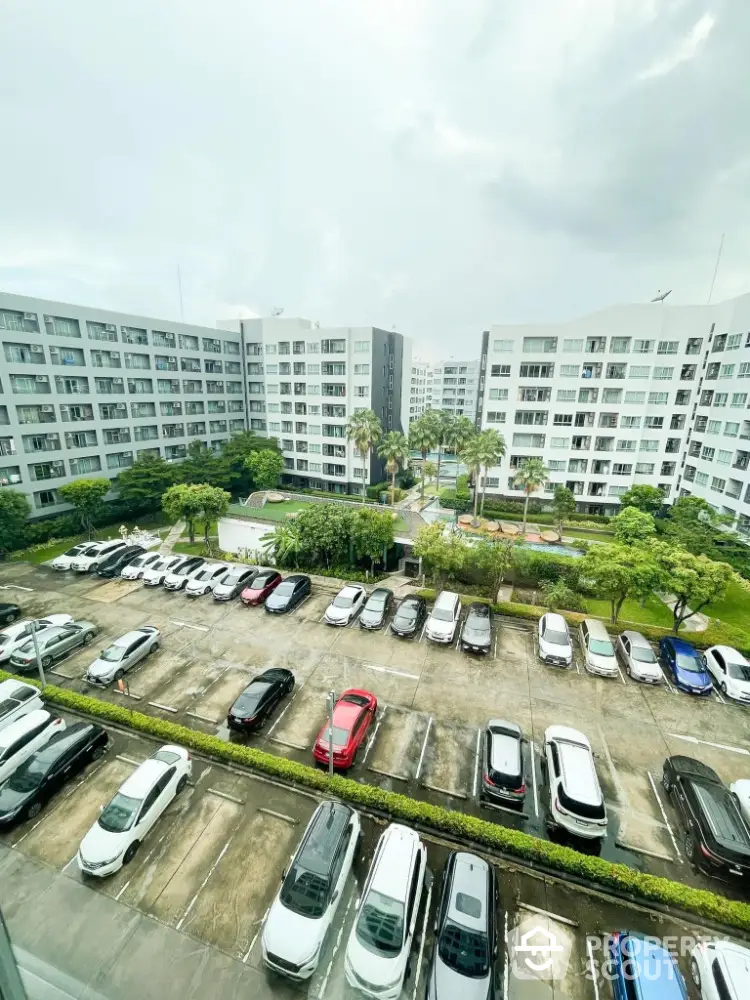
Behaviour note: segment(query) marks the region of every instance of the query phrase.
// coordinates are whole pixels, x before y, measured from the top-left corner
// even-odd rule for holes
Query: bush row
[[[36,545],[41,545],[56,539],[64,539],[81,534],[81,518],[76,512],[48,518],[28,520],[23,526],[13,544],[9,547],[9,551],[16,551]],[[103,504],[101,509],[94,514],[93,521],[96,528],[111,525],[120,525],[123,521],[135,519],[161,510],[160,499],[153,501],[138,502],[117,500],[109,501]]]
[[[484,505],[483,516],[487,518],[500,519],[510,521],[523,521],[523,504],[510,501],[498,504],[487,497]],[[448,488],[442,490],[440,494],[440,503],[442,507],[464,513],[473,510],[473,502],[468,493]],[[613,519],[609,516],[575,512],[564,518],[564,524],[587,524],[592,527],[609,524]],[[552,513],[535,510],[529,508],[529,520],[535,523],[554,525],[557,520]]]
[[[570,848],[542,840],[524,832],[339,776],[329,778],[324,771],[244,745],[234,743],[88,696],[47,685],[43,697],[51,704],[146,734],[164,742],[176,743],[225,762],[240,765],[292,784],[334,796],[361,808],[388,814],[392,819],[425,827],[513,856],[532,866],[536,864],[588,881],[615,892],[676,909],[723,925],[750,930],[750,905],[729,900],[717,894],[639,872],[624,865],[611,863],[601,858],[582,854]],[[9,674],[0,671],[0,678],[5,679]]]

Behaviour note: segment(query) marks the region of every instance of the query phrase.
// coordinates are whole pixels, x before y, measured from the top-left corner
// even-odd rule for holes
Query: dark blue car
[[[660,656],[662,664],[674,685],[681,690],[691,694],[706,695],[712,693],[712,681],[700,655],[693,646],[681,639],[669,636],[661,639],[659,645]]]
[[[687,991],[681,975],[671,954],[652,938],[648,938],[626,931],[616,931],[609,938],[609,970],[615,1000],[687,1000]]]

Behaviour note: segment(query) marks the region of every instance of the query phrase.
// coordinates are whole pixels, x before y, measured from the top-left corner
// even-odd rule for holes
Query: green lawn
[[[237,515],[251,519],[277,521],[282,522],[287,520],[287,514],[295,513],[308,508],[310,504],[303,501],[294,500],[277,503],[266,503],[262,509],[245,507],[238,505],[230,505],[229,515]],[[394,522],[394,531],[398,534],[409,534],[409,528],[406,522],[399,516]]]
[[[564,526],[562,533],[565,536],[585,540],[594,540],[609,543],[614,543],[614,533],[610,532],[593,530],[585,530]]]
[[[643,608],[638,600],[626,600],[621,610],[619,618],[619,622],[630,622],[667,628],[671,628],[673,619],[670,609],[655,595],[651,595],[645,602],[645,606]],[[593,599],[587,598],[585,603],[588,612],[599,617],[610,619],[610,603],[606,600]]]
[[[717,618],[731,625],[747,630],[750,623],[750,594],[741,587],[737,582],[731,581],[723,598],[703,609],[703,613],[710,617]]]

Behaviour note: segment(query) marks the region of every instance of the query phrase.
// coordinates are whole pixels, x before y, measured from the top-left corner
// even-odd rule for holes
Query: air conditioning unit
[[[113,378],[112,381],[113,385],[122,385],[123,383],[123,378]]]
[[[35,377],[35,381],[40,382],[48,382],[48,377],[44,375],[38,375],[36,376]]]
[[[35,345],[30,345],[30,351],[37,354],[39,353],[43,353],[43,348],[41,345],[37,345],[33,344]]]
[[[44,405],[42,406],[41,407],[41,412],[46,413],[54,412],[54,407],[50,405]]]
[[[12,484],[20,483],[21,481],[21,476],[17,474],[14,474],[9,477]]]
[[[171,356],[166,359],[170,362],[176,363],[177,362],[177,358],[173,356]]]
[[[60,408],[62,413],[68,412],[70,408],[69,404],[61,404]]]
[[[35,313],[31,312],[28,312],[24,313],[24,319],[27,320],[32,320],[36,321],[37,320],[37,316]]]

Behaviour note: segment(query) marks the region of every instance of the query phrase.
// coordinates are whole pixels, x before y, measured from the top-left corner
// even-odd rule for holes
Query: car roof
[[[642,1000],[671,1000],[687,997],[681,978],[675,973],[675,964],[670,952],[656,941],[645,936],[624,931],[622,942],[626,957],[638,968],[638,993]]]
[[[750,665],[744,655],[732,647],[721,645],[717,645],[710,648],[718,652],[726,659],[736,664],[741,664]]]
[[[370,593],[370,598],[371,598],[377,595],[393,595],[393,591],[391,589],[383,587],[377,587]]]
[[[346,584],[339,592],[337,596],[343,596],[354,597],[364,589],[361,585],[355,584]]]
[[[490,609],[488,604],[483,602],[472,602],[469,608],[469,614],[477,615],[481,617],[489,617]]]
[[[0,682],[0,700],[17,697],[19,693],[23,692],[25,696],[22,700],[27,700],[28,693],[32,691],[34,695],[40,695],[39,689],[32,685],[19,680],[9,679]]]
[[[682,639],[672,636],[668,636],[664,639],[671,644],[675,651],[687,654],[697,655],[694,646]]]
[[[304,574],[292,574],[285,578],[284,582],[296,582],[301,580],[310,579]]]
[[[434,607],[452,607],[459,598],[457,593],[448,591],[442,591],[436,598]]]
[[[648,647],[650,644],[642,634],[635,631],[626,630],[621,633],[622,636],[628,638],[632,645],[644,646]]]
[[[151,634],[142,629],[136,629],[122,635],[115,639],[110,645],[121,647],[127,646],[132,642],[146,634]]]
[[[564,618],[559,614],[552,612],[547,612],[544,617],[548,626],[567,633],[567,624]]]
[[[0,733],[0,751],[11,744],[20,737],[24,735],[51,717],[51,713],[44,709],[36,709],[17,720],[5,728]]]
[[[344,701],[339,701],[334,708],[333,717],[333,724],[342,728],[351,727],[362,711],[363,707],[352,702]]]
[[[447,915],[449,919],[463,926],[480,931],[485,930],[487,925],[487,893],[489,873],[489,867],[486,861],[472,854],[458,851],[454,856],[454,866],[450,897]],[[466,904],[470,902],[464,897],[471,897],[471,901],[478,901],[481,907],[478,917]]]
[[[124,795],[135,798],[144,798],[151,790],[156,781],[168,770],[169,766],[164,762],[150,757],[139,766],[123,783],[120,787],[119,792]]]
[[[409,879],[414,853],[418,849],[420,841],[419,835],[413,830],[400,824],[391,824],[382,835],[384,839],[383,848],[379,855],[379,860],[371,884],[371,889],[397,900],[405,900],[409,890]]]
[[[591,618],[585,618],[584,621],[588,629],[590,634],[596,638],[609,639],[609,634],[604,625],[600,620]]]
[[[522,737],[522,730],[516,723],[501,719],[490,719],[487,724],[487,729],[491,731],[515,736],[520,740]]]
[[[738,997],[746,993],[747,986],[750,982],[750,949],[729,941],[715,941],[714,946],[715,950],[720,953],[736,995]]]
[[[321,804],[313,815],[306,833],[303,844],[295,862],[310,872],[324,877],[328,875],[335,857],[336,848],[353,815],[353,810],[342,803],[329,801]]]
[[[694,758],[683,755],[672,755],[668,760],[673,769],[678,773],[688,778],[700,780],[707,780],[713,783],[718,783],[723,784],[717,773],[709,766]]]
[[[401,602],[401,606],[408,605],[421,604],[425,603],[425,599],[419,595],[411,594],[404,597]]]
[[[522,769],[521,758],[521,748],[520,737],[514,732],[490,730],[490,745],[489,762],[492,769],[506,775],[515,775],[520,773]]]

